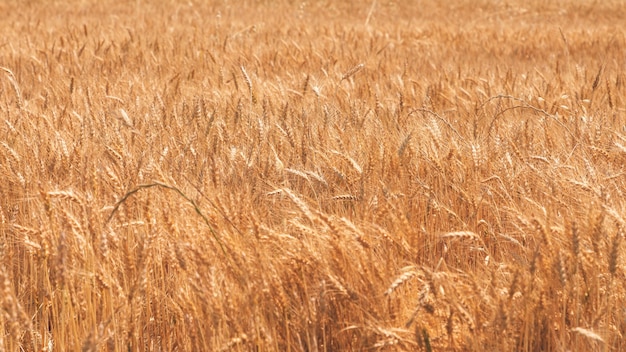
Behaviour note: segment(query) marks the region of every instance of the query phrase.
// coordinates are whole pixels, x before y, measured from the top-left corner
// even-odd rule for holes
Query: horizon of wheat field
[[[623,241],[626,228],[626,45],[625,8],[622,1],[557,0],[357,1],[8,1],[0,4],[0,351],[620,351],[626,348],[626,284]]]

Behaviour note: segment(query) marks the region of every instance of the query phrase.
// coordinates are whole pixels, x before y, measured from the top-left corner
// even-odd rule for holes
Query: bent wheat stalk
[[[203,219],[205,223],[208,227],[212,235],[219,245],[224,255],[226,255],[223,242],[218,238],[217,234],[209,222],[208,218],[204,215],[198,206],[195,201],[194,201],[182,192],[179,188],[165,184],[157,182],[154,183],[138,185],[138,186],[125,194],[114,206],[106,221],[105,220],[104,225],[108,224],[120,207],[128,198],[141,190],[156,187],[158,187],[174,191],[191,204],[198,215]]]

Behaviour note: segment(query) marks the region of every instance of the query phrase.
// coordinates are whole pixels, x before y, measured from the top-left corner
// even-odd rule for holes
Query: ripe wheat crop
[[[626,286],[624,244],[626,225],[626,29],[620,24],[626,16],[621,1],[369,1],[42,1],[0,1],[0,266],[0,351],[620,351],[626,349]]]

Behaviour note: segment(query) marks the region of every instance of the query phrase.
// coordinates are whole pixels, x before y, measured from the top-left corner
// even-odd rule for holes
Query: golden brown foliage
[[[359,351],[364,350],[539,351],[616,351],[626,349],[626,282],[623,251],[626,211],[625,47],[624,8],[619,1],[334,1],[131,1],[41,1],[0,2],[0,221],[0,350],[55,351]]]

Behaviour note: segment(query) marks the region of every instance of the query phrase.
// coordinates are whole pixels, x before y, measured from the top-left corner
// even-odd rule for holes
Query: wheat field
[[[626,349],[626,277],[623,239],[626,229],[626,28],[621,24],[626,15],[623,1],[559,0],[357,1],[91,1],[0,1],[0,351],[620,351]]]

